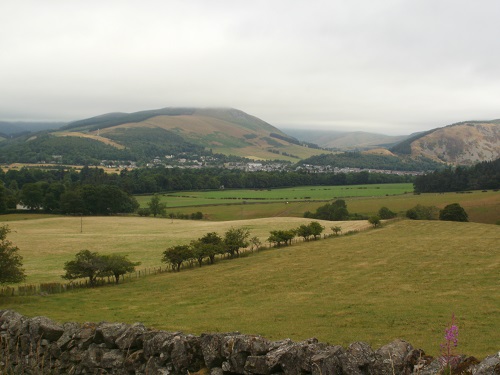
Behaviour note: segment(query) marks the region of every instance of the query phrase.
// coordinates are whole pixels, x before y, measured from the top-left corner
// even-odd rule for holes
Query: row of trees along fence
[[[14,286],[8,286],[0,287],[0,296],[27,296],[64,293],[72,290],[86,288],[90,287],[88,280],[82,280],[65,283],[53,282],[49,283],[29,284]],[[164,266],[147,268],[122,275],[121,282],[129,282],[135,279],[151,275],[155,275],[161,273],[174,271],[172,266],[169,264]],[[257,247],[249,247],[242,249],[241,253],[250,253],[254,251],[270,249],[276,247],[272,242],[267,245],[261,245]],[[117,285],[112,277],[107,277],[96,280],[95,286]],[[197,266],[197,262],[193,260],[182,265],[182,268],[193,268]],[[296,237],[292,240],[292,244],[308,241],[301,237]],[[325,233],[322,235],[323,239],[338,236],[334,233],[331,234]],[[358,232],[358,230],[345,232],[344,235],[350,235]],[[223,259],[229,258],[228,254],[223,254],[218,258]]]

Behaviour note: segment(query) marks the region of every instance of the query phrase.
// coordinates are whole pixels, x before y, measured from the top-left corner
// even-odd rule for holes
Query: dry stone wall
[[[106,323],[71,323],[59,324],[45,317],[27,318],[12,310],[0,310],[0,373],[29,374],[127,374],[142,375],[191,374],[222,375],[226,374],[357,375],[433,375],[440,372],[439,360],[426,355],[423,351],[402,340],[397,340],[376,350],[362,342],[353,343],[347,348],[321,343],[314,339],[298,342],[294,342],[288,339],[280,341],[270,341],[260,336],[235,333],[207,333],[199,336],[181,333],[152,330],[141,324]],[[488,357],[479,363],[475,358],[462,356],[458,362],[457,374],[489,375],[500,374],[500,353]]]

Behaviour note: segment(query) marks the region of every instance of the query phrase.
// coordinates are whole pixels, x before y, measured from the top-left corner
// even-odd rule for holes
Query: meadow
[[[499,350],[498,323],[500,319],[500,253],[498,249],[500,226],[471,223],[399,220],[381,228],[363,231],[353,236],[342,236],[257,252],[245,257],[218,262],[214,265],[145,277],[124,284],[47,296],[0,298],[0,309],[14,309],[29,316],[44,315],[61,322],[72,321],[104,321],[142,322],[150,327],[190,333],[239,331],[250,334],[260,334],[271,339],[291,338],[297,340],[315,337],[324,342],[346,345],[354,341],[366,341],[376,348],[396,338],[402,338],[434,355],[438,354],[445,327],[454,313],[457,317],[460,331],[459,352],[475,355],[480,358]],[[80,227],[79,218],[48,218],[37,220],[12,221],[8,224],[16,231],[11,238],[21,249],[26,263],[40,278],[45,273],[57,274],[49,269],[56,259],[67,259],[83,246],[101,252],[113,251],[129,254],[131,259],[144,260],[149,257],[158,259],[158,253],[172,241],[197,236],[211,230],[221,231],[233,225],[248,225],[253,234],[264,234],[271,228],[297,226],[303,218],[273,218],[232,223],[196,222],[171,222],[166,219],[140,218],[84,218],[83,233],[79,233]],[[40,241],[44,242],[38,250],[32,247]],[[34,263],[30,258],[36,255]]]
[[[246,228],[264,244],[269,236],[269,230],[295,228],[304,223],[308,224],[312,220],[300,218],[289,218],[285,220],[270,218],[223,222],[172,220],[163,218],[119,217],[43,217],[38,219],[32,214],[31,216],[17,216],[21,220],[7,222],[11,230],[8,239],[18,246],[24,259],[24,267],[28,276],[26,283],[62,282],[64,263],[73,259],[76,253],[85,249],[105,254],[118,254],[127,255],[131,261],[141,261],[140,269],[165,266],[161,261],[163,251],[172,245],[186,244],[210,232],[218,232],[221,236],[230,228]],[[335,222],[346,231],[370,227],[366,221]],[[332,222],[319,220],[329,233],[333,233],[330,229]]]
[[[409,193],[413,191],[413,185],[409,183],[401,184],[384,184],[337,186],[302,186],[290,188],[262,189],[231,189],[200,191],[176,192],[162,194],[162,199],[167,202],[169,207],[194,206],[217,204],[236,203],[273,202],[290,202],[314,200],[321,201],[350,197],[384,196],[389,195],[397,195]],[[146,207],[151,196],[136,196],[141,207]]]
[[[234,220],[245,220],[253,218],[278,217],[302,217],[305,211],[314,212],[319,206],[335,199],[345,199],[349,212],[370,216],[376,214],[381,207],[385,206],[403,216],[405,211],[419,204],[427,206],[435,206],[441,209],[452,203],[460,203],[469,215],[469,220],[474,222],[494,224],[500,221],[500,191],[476,191],[465,193],[429,193],[416,195],[407,192],[412,191],[412,184],[385,184],[380,185],[305,187],[265,190],[246,190],[194,191],[160,194],[161,201],[167,205],[167,212],[190,214],[197,211],[202,211],[206,218],[217,221]],[[146,207],[152,196],[136,196],[142,208]]]

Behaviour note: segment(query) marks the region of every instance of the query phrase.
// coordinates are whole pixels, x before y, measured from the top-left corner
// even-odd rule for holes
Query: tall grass
[[[361,232],[355,236],[343,236],[320,241],[312,241],[289,247],[268,250],[242,258],[177,273],[167,273],[140,279],[122,285],[43,297],[37,296],[1,299],[2,308],[11,308],[29,316],[44,315],[59,321],[122,321],[131,323],[139,321],[151,327],[196,333],[238,331],[251,334],[260,334],[273,339],[291,338],[297,340],[314,337],[326,342],[345,345],[360,340],[377,347],[400,337],[434,355],[439,354],[439,344],[442,340],[442,326],[453,312],[458,317],[461,330],[461,351],[480,357],[498,351],[498,322],[500,318],[500,254],[497,249],[500,238],[500,227],[473,223],[399,221],[384,228]]]

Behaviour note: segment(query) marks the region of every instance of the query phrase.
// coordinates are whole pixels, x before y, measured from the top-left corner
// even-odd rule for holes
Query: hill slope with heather
[[[8,142],[2,142],[1,162],[23,162],[30,163],[50,160],[55,155],[60,155],[64,163],[73,164],[89,164],[103,159],[147,161],[157,157],[185,152],[201,155],[208,152],[258,159],[277,159],[294,161],[320,153],[317,150],[302,146],[299,141],[291,137],[264,121],[236,109],[214,108],[165,108],[163,109],[130,113],[112,113],[73,122],[54,131],[46,131],[22,136]]]
[[[479,162],[495,160],[500,157],[500,120],[494,120],[481,122],[477,121],[472,121],[455,124],[440,128],[435,129],[412,137],[390,148],[393,153],[400,155],[409,155],[413,158],[418,157],[424,157],[439,162],[455,165],[472,165]]]

